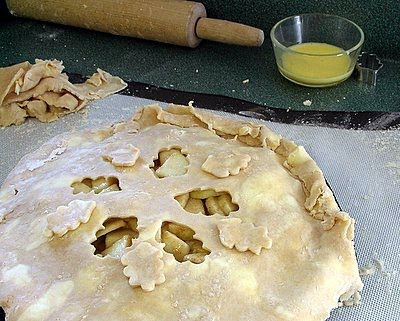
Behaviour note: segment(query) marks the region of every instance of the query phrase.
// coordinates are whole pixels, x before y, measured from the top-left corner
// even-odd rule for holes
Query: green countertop
[[[344,1],[322,1],[307,0],[302,4],[291,1],[270,1],[267,7],[259,1],[248,0],[244,1],[232,0],[229,5],[204,0],[209,16],[233,20],[254,25],[265,30],[266,39],[262,48],[249,48],[225,45],[204,41],[197,49],[191,49],[63,26],[12,17],[6,17],[3,3],[3,16],[0,26],[0,66],[5,66],[26,60],[33,62],[34,58],[54,58],[63,60],[67,71],[89,76],[98,67],[129,81],[136,81],[155,85],[166,88],[194,92],[217,94],[245,100],[266,106],[293,110],[348,111],[400,111],[400,18],[400,2],[385,0],[378,2],[369,0],[363,1],[354,1],[350,4]],[[320,89],[302,87],[291,83],[281,76],[276,67],[269,38],[269,31],[273,24],[282,18],[297,13],[322,12],[339,14],[353,20],[362,27],[366,35],[364,50],[378,54],[384,65],[378,76],[377,87],[367,88],[362,86],[353,78],[335,87]],[[303,105],[304,100],[312,100],[312,106]],[[249,83],[243,83],[244,79],[249,79]]]

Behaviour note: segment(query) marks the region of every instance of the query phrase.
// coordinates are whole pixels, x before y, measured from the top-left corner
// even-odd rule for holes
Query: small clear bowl
[[[347,79],[352,73],[364,40],[364,33],[360,27],[348,19],[341,17],[327,14],[311,13],[292,16],[279,21],[272,29],[270,33],[277,65],[281,74],[286,78],[291,81],[298,84],[310,87],[325,87],[335,85]]]

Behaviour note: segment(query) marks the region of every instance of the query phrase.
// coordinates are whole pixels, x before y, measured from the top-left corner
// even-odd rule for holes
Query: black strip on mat
[[[193,93],[176,90],[167,89],[152,85],[136,82],[128,82],[128,87],[118,94],[133,96],[170,103],[181,104],[187,105],[189,101],[193,101],[196,107],[213,110],[217,110],[270,121],[289,124],[298,124],[315,125],[336,128],[354,129],[375,130],[382,130],[400,126],[400,112],[348,112],[326,111],[298,111],[264,106],[238,99],[224,96],[200,93]],[[71,82],[83,82],[85,78],[77,74],[69,74]]]
[[[301,124],[314,125],[337,128],[373,130],[379,130],[392,128],[400,124],[400,112],[345,112],[311,111],[297,111],[263,106],[250,102],[234,98],[223,96],[199,93],[192,93],[174,90],[166,89],[155,86],[134,82],[130,82],[125,90],[119,93],[121,94],[156,100],[164,102],[170,102],[187,105],[190,100],[194,101],[194,105],[200,108],[223,111],[235,114],[276,122],[290,124]]]

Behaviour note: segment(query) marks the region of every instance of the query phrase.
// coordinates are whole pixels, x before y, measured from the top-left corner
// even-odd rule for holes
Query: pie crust
[[[102,130],[68,133],[55,137],[36,151],[24,157],[6,179],[0,192],[0,303],[10,320],[224,320],[281,321],[285,320],[320,321],[328,318],[330,311],[362,289],[353,245],[354,221],[348,214],[340,210],[318,166],[302,147],[276,134],[264,126],[231,119],[188,106],[171,105],[165,109],[152,105],[141,108],[131,120]],[[100,240],[105,237],[109,244],[113,249],[100,248]],[[225,161],[222,155],[231,155],[233,160]]]

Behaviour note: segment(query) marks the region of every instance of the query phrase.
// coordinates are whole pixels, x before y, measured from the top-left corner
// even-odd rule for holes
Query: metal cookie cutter
[[[362,52],[358,57],[357,63],[358,77],[358,81],[374,86],[376,85],[377,73],[384,66],[378,58],[376,54],[370,54],[366,52]]]

